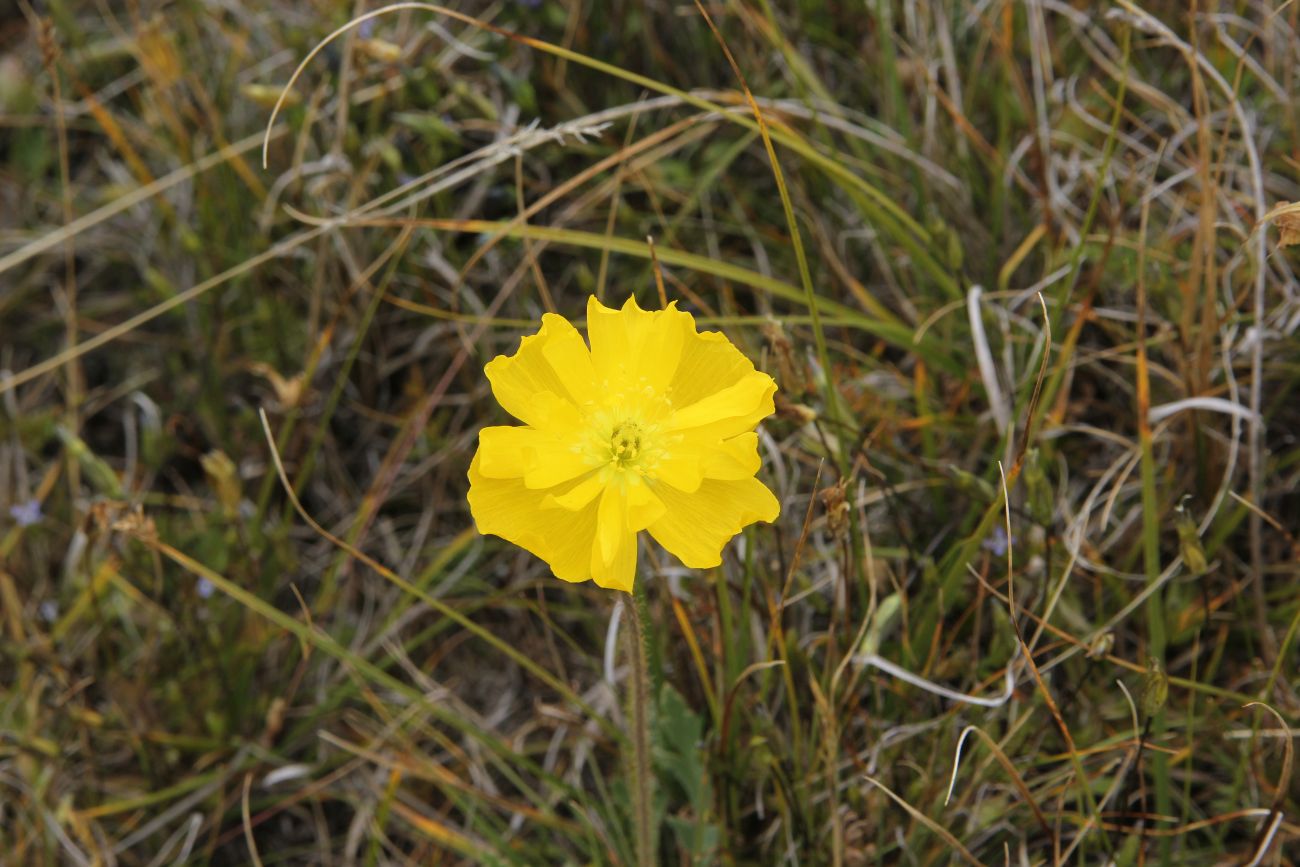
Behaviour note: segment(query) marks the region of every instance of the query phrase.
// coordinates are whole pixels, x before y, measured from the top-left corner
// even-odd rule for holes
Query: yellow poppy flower
[[[577,330],[560,315],[544,314],[539,332],[523,338],[515,355],[495,357],[484,369],[499,404],[524,425],[483,428],[469,471],[469,506],[480,533],[500,536],[545,560],[557,577],[570,582],[593,580],[600,586],[631,592],[635,573],[638,533],[643,529],[690,568],[718,566],[725,543],[754,521],[774,521],[780,510],[777,499],[755,476],[760,464],[755,426],[774,411],[775,381],[760,371],[720,332],[698,332],[692,316],[670,304],[666,310],[643,311],[631,297],[620,310],[609,309],[594,298],[589,299],[587,317],[590,350]]]

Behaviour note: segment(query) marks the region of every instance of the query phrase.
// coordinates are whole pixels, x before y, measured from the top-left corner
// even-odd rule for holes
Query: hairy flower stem
[[[654,782],[651,758],[650,723],[650,683],[645,619],[648,615],[645,610],[646,600],[644,587],[639,587],[627,600],[631,613],[632,630],[627,633],[628,651],[632,665],[629,693],[630,714],[633,732],[632,792],[635,826],[636,862],[640,867],[651,867],[655,862],[655,829],[653,825],[653,808]]]

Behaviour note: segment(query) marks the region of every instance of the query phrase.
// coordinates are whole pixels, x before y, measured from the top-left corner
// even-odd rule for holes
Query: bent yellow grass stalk
[[[539,332],[523,338],[515,355],[495,357],[484,369],[499,404],[523,425],[484,427],[469,472],[469,506],[479,532],[504,537],[545,561],[557,577],[570,582],[588,581],[631,594],[634,588],[639,533],[644,530],[689,568],[717,567],[725,544],[751,522],[773,522],[780,511],[777,499],[755,476],[760,466],[756,425],[774,411],[775,382],[751,363],[722,333],[698,331],[693,317],[672,304],[656,312],[641,310],[632,297],[617,311],[591,297],[587,309],[588,344],[563,316],[545,314]],[[632,791],[637,863],[654,864],[653,777],[650,754],[650,697],[643,587],[627,603],[631,609],[629,707],[633,730]]]

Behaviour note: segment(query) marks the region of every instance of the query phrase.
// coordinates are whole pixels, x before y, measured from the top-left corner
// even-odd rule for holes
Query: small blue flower
[[[41,602],[38,608],[38,613],[42,620],[48,623],[54,622],[59,617],[59,607],[56,600],[48,599]]]
[[[195,587],[196,592],[200,598],[207,599],[211,597],[215,591],[215,587],[210,580],[204,577],[200,577],[197,581]]]
[[[991,534],[981,543],[981,547],[999,557],[1005,556],[1009,544],[1014,543],[1014,539],[1009,539],[1005,530],[1001,525],[995,527]]]
[[[23,503],[12,505],[9,509],[9,514],[20,527],[28,527],[40,522],[42,515],[40,500],[32,499]]]

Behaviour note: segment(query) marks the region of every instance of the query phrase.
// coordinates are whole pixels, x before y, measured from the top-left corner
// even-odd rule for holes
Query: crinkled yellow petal
[[[553,431],[540,431],[530,427],[515,427],[500,426],[484,428],[480,432],[480,472],[487,478],[523,478],[525,485],[533,489],[550,488],[576,478],[592,470],[590,459],[573,448],[570,437],[560,435]]]
[[[705,478],[725,480],[738,480],[754,476],[761,466],[757,434],[751,431],[723,440],[710,440],[694,436],[684,437],[670,448],[668,454],[655,465],[654,482],[670,485],[684,493],[694,493]]]
[[[557,442],[552,447],[538,451],[524,476],[525,485],[532,489],[547,489],[574,479],[591,471],[593,467],[589,459],[583,454],[561,442]]]
[[[559,423],[570,423],[576,418],[577,406],[592,399],[596,392],[594,375],[585,343],[570,323],[555,314],[544,314],[539,332],[521,339],[519,348],[513,356],[497,356],[484,367],[496,399],[506,411],[519,420],[539,429],[552,429]],[[557,405],[566,403],[574,407],[571,416],[556,418]],[[586,364],[581,363],[584,357],[589,358]]]
[[[609,561],[604,559],[599,545],[590,552],[591,558],[590,568],[593,579],[598,586],[630,593],[633,591],[637,559],[637,534],[628,532],[619,535],[615,548]]]
[[[654,481],[664,483],[685,492],[694,492],[703,480],[705,458],[699,441],[683,439],[669,448],[667,454],[656,463],[654,471]]]
[[[665,508],[664,504],[645,483],[638,480],[631,483],[607,485],[602,493],[598,509],[597,540],[600,555],[607,562],[613,560],[623,534],[640,532],[663,515]]]
[[[708,478],[726,480],[738,480],[754,476],[760,468],[761,461],[758,449],[758,435],[752,431],[743,433],[722,442],[714,449],[709,450],[706,455],[703,471]]]
[[[625,498],[612,484],[604,489],[598,506],[597,533],[598,552],[600,559],[607,563],[613,560],[628,529],[626,523]]]
[[[774,412],[775,382],[767,374],[751,371],[736,382],[674,412],[666,425],[669,430],[688,432],[688,436],[696,436],[706,440],[727,438],[752,430],[763,419]]]
[[[724,388],[731,386],[755,370],[752,362],[731,343],[726,336],[718,332],[697,332],[695,321],[689,313],[681,312],[679,322],[685,335],[679,361],[668,384],[669,396],[674,406],[683,407],[693,404]]]
[[[532,428],[512,426],[493,426],[480,429],[478,454],[480,461],[480,472],[487,478],[518,478],[523,476],[531,463],[538,439],[544,435]]]
[[[553,495],[552,501],[556,506],[573,511],[579,510],[591,503],[601,494],[607,482],[600,473],[596,472],[580,482],[564,494]]]
[[[591,558],[595,544],[597,509],[594,502],[576,511],[555,507],[550,492],[528,489],[521,479],[496,479],[485,476],[480,470],[481,454],[476,453],[468,472],[470,487],[468,497],[471,513],[479,532],[498,536],[524,548],[548,563],[556,576],[571,583],[591,579]]]
[[[543,344],[542,351],[545,358],[562,379],[570,395],[579,406],[596,400],[599,395],[595,370],[590,352],[585,341],[566,319],[547,313],[543,318],[544,322],[549,315],[568,326],[562,329],[557,325],[557,338]]]
[[[705,479],[695,493],[687,494],[666,485],[655,485],[655,492],[666,508],[664,512],[648,529],[653,538],[690,568],[709,568],[720,564],[722,548],[744,527],[757,521],[772,522],[779,513],[779,504],[774,495],[754,477],[736,480]]]
[[[628,529],[634,532],[639,532],[661,517],[666,508],[662,501],[657,497],[648,484],[635,478],[631,483],[627,484],[624,490],[626,499],[626,517]]]
[[[606,307],[593,297],[589,298],[587,327],[591,345],[591,354],[597,378],[615,390],[635,387],[657,393],[664,393],[677,367],[686,337],[686,323],[691,321],[690,316],[676,309],[674,304],[661,311],[643,311],[631,295],[619,311]]]
[[[596,544],[592,553],[591,566],[593,578],[600,586],[632,591],[636,559],[637,534],[663,515],[666,507],[646,484],[638,480],[631,480],[622,484],[610,484],[603,490],[597,510]]]

